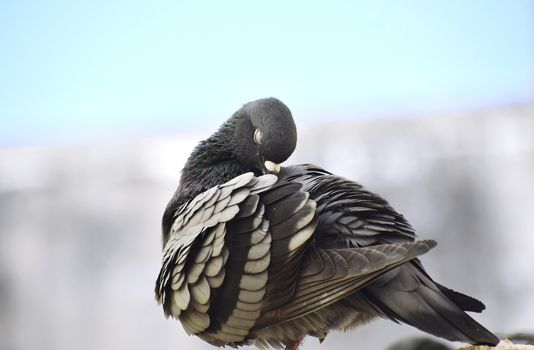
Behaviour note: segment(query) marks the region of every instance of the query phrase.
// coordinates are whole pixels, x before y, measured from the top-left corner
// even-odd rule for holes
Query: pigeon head
[[[246,172],[252,172],[256,175],[280,171],[280,164],[288,159],[295,149],[297,138],[296,127],[289,108],[276,98],[264,98],[247,103],[237,111],[213,134],[207,139],[200,142],[195,148],[188,159],[183,169],[179,186],[167,209],[164,221],[172,219],[173,211],[181,204],[191,200],[195,196],[213,186],[227,181]]]
[[[184,169],[184,173],[191,173],[194,178],[200,176],[205,179],[206,174],[198,174],[199,170],[205,173],[217,172],[217,183],[228,180],[245,172],[253,172],[257,175],[269,172],[279,172],[281,163],[288,159],[295,149],[297,138],[296,127],[289,108],[276,98],[264,98],[247,103],[237,111],[212,135],[207,139],[199,143],[191,155]]]
[[[236,135],[240,140],[244,140],[249,144],[246,152],[248,157],[256,157],[261,163],[266,171],[277,172],[280,170],[280,164],[289,158],[296,147],[297,137],[296,127],[291,112],[287,106],[277,99],[273,98],[266,98],[247,103],[233,116],[239,118],[244,118],[241,122],[246,124],[250,123],[250,127],[245,127],[240,130],[241,134]]]

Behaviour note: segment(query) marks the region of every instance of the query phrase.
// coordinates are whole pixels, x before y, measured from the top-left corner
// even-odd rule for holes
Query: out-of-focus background
[[[0,348],[5,349],[210,349],[209,345],[186,335],[177,321],[165,319],[153,296],[153,285],[160,266],[160,216],[177,183],[181,167],[194,145],[212,132],[244,102],[267,96],[277,96],[291,108],[299,129],[298,148],[288,163],[311,162],[358,181],[387,198],[395,208],[406,215],[422,238],[434,238],[441,244],[422,259],[435,280],[484,300],[488,309],[476,318],[496,332],[534,331],[534,60],[534,3],[530,1],[419,1],[248,2],[124,1],[94,2],[0,1]],[[303,349],[338,348],[383,349],[401,338],[423,334],[410,327],[379,319],[353,333],[332,333],[321,346],[314,338],[306,340]]]

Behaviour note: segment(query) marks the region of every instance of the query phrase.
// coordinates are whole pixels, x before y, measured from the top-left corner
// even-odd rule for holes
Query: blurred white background
[[[534,3],[530,1],[408,1],[401,4],[374,1],[314,3],[307,2],[256,4],[245,2],[106,2],[74,3],[65,1],[15,2],[0,2],[0,343],[2,349],[145,349],[212,348],[198,339],[186,335],[177,321],[165,319],[152,294],[160,263],[160,216],[177,183],[182,165],[196,143],[206,137],[246,101],[268,96],[278,97],[291,108],[299,129],[298,149],[287,163],[312,162],[359,182],[382,195],[409,219],[421,237],[439,240],[439,246],[422,259],[430,274],[443,284],[484,300],[488,309],[476,318],[496,332],[534,331],[534,57]],[[314,338],[306,340],[303,349],[338,348],[382,349],[403,337],[422,334],[410,327],[379,320],[352,333],[330,335],[321,346]]]

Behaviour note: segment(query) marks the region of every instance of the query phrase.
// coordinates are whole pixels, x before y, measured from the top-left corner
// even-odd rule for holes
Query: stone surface
[[[529,345],[515,344],[510,341],[506,339],[502,341],[496,347],[480,346],[471,346],[459,348],[458,350],[512,350],[534,350],[534,346],[533,345]]]

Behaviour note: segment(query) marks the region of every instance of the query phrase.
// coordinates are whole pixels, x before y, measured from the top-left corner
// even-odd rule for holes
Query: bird
[[[499,342],[498,338],[466,313],[484,311],[485,305],[476,299],[451,289],[433,280],[424,268],[419,257],[436,246],[436,241],[429,239],[419,240],[409,222],[384,199],[355,182],[333,174],[317,165],[309,164],[282,166],[297,147],[297,129],[290,109],[278,99],[271,97],[245,103],[209,137],[197,144],[184,165],[177,188],[165,209],[162,219],[162,265],[155,284],[155,296],[166,316],[179,320],[186,332],[218,347],[252,345],[262,349],[274,348],[297,349],[305,337],[316,337],[322,342],[331,330],[351,330],[376,318],[383,318],[410,325],[432,335],[452,341],[493,346]]]

